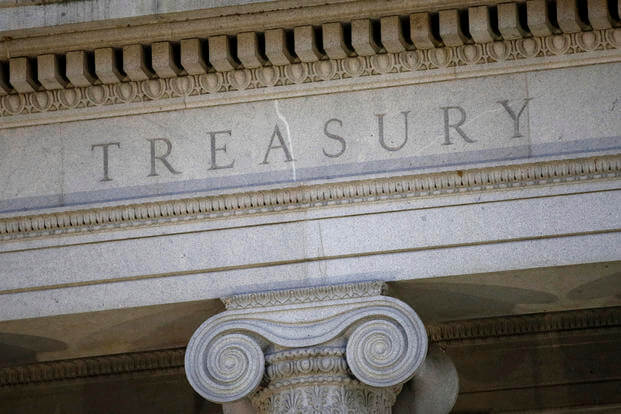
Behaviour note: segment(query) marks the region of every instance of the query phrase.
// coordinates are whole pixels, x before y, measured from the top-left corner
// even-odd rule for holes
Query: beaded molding
[[[495,190],[505,188],[519,188],[560,183],[617,178],[621,176],[621,153],[615,155],[465,170],[374,179],[339,183],[311,185],[270,190],[135,204],[4,218],[0,219],[0,241],[63,234],[76,234],[108,229],[140,227],[170,223],[301,209],[334,205],[342,205],[407,198]]]

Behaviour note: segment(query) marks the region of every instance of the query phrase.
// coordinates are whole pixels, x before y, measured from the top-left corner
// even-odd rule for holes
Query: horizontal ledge
[[[500,239],[453,244],[433,245],[429,246],[365,252],[360,252],[330,256],[312,257],[272,262],[266,262],[201,269],[197,269],[156,274],[141,275],[103,279],[35,286],[3,290],[0,290],[0,296],[52,290],[82,287],[88,287],[127,282],[132,282],[184,276],[191,276],[277,266],[282,266],[327,261],[342,260],[375,256],[382,256],[409,253],[488,246],[534,241],[540,241],[571,238],[575,237],[602,236],[621,233],[621,228],[582,232]]]
[[[621,154],[481,168],[455,171],[382,178],[336,183],[309,185],[287,188],[143,203],[11,217],[0,219],[0,241],[65,234],[76,234],[108,229],[139,227],[146,225],[209,219],[297,209],[335,204],[339,205],[446,194],[474,192],[507,188],[520,188],[566,182],[582,182],[586,180],[613,179],[621,177]]]
[[[94,45],[105,47],[122,47],[137,41],[166,41],[225,34],[231,35],[243,32],[347,20],[364,16],[374,16],[381,17],[404,13],[423,12],[433,12],[443,9],[497,4],[498,0],[416,0],[379,2],[375,0],[340,0],[327,4],[322,0],[283,0],[260,3],[132,17],[8,31],[0,31],[0,48],[0,61],[16,56],[35,56],[46,53],[64,53],[70,50],[87,50]]]
[[[621,44],[616,40],[621,29],[609,29],[595,32],[585,32],[559,35],[566,41],[564,49],[554,49],[552,37],[533,38],[424,50],[418,50],[277,66],[270,66],[161,79],[125,82],[112,85],[102,85],[0,96],[0,129],[113,117],[251,102],[400,86],[523,72],[617,62],[621,61]],[[597,44],[592,48],[584,49],[582,36],[593,35]],[[502,57],[498,55],[498,50],[504,51]]]

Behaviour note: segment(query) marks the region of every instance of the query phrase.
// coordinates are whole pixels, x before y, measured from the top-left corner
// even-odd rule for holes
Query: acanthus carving
[[[427,82],[439,79],[434,71],[450,68],[466,68],[470,66],[476,73],[483,65],[533,59],[533,65],[541,58],[542,69],[549,66],[551,58],[597,51],[618,50],[621,45],[621,28],[585,32],[557,34],[547,37],[534,37],[429,49],[408,50],[400,52],[296,63],[283,66],[267,66],[168,78],[164,78],[80,87],[12,94],[0,97],[0,128],[3,118],[20,115],[71,110],[84,110],[115,105],[141,104],[152,101],[162,101],[160,105],[169,106],[151,110],[176,109],[185,108],[189,97],[212,96],[219,99],[236,92],[269,88],[284,89],[298,85],[386,75],[411,73],[411,78],[403,79],[403,83]],[[80,115],[80,119],[102,117],[100,111],[92,111],[90,115]],[[222,102],[199,102],[195,100],[191,106],[208,106]],[[237,102],[255,99],[251,98],[233,98]],[[511,65],[504,69],[508,72],[515,71]],[[529,64],[528,71],[537,68]],[[610,61],[618,60],[618,56],[613,56]],[[28,124],[38,123],[29,119]],[[41,123],[51,122],[42,119]]]
[[[282,414],[294,412],[301,413],[348,412],[352,409],[361,414],[372,413],[389,413],[401,388],[401,385],[385,388],[370,387],[351,377],[345,358],[345,349],[341,347],[317,347],[273,352],[266,356],[267,368],[266,385],[251,397],[252,402],[259,413],[275,413]]]
[[[379,414],[390,414],[401,387],[392,387],[388,389],[373,388],[352,380],[341,383],[335,382],[331,383],[309,384],[285,390],[281,393],[271,393],[267,391],[263,391],[253,398],[253,404],[260,414],[269,413],[278,414],[301,413],[299,414],[340,413]]]

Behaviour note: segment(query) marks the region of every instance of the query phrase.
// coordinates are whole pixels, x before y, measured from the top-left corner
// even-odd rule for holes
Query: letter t
[[[109,161],[108,163],[109,157],[108,148],[114,145],[120,148],[120,142],[112,142],[110,143],[95,144],[91,146],[91,151],[98,147],[102,147],[103,155],[103,179],[99,180],[102,182],[111,181],[113,180],[109,177]]]

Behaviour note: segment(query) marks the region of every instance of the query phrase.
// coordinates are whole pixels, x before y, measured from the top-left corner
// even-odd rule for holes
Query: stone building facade
[[[98,0],[54,1],[0,0],[0,413],[501,413],[621,413],[621,136],[621,4],[616,0],[287,0],[132,1]]]

